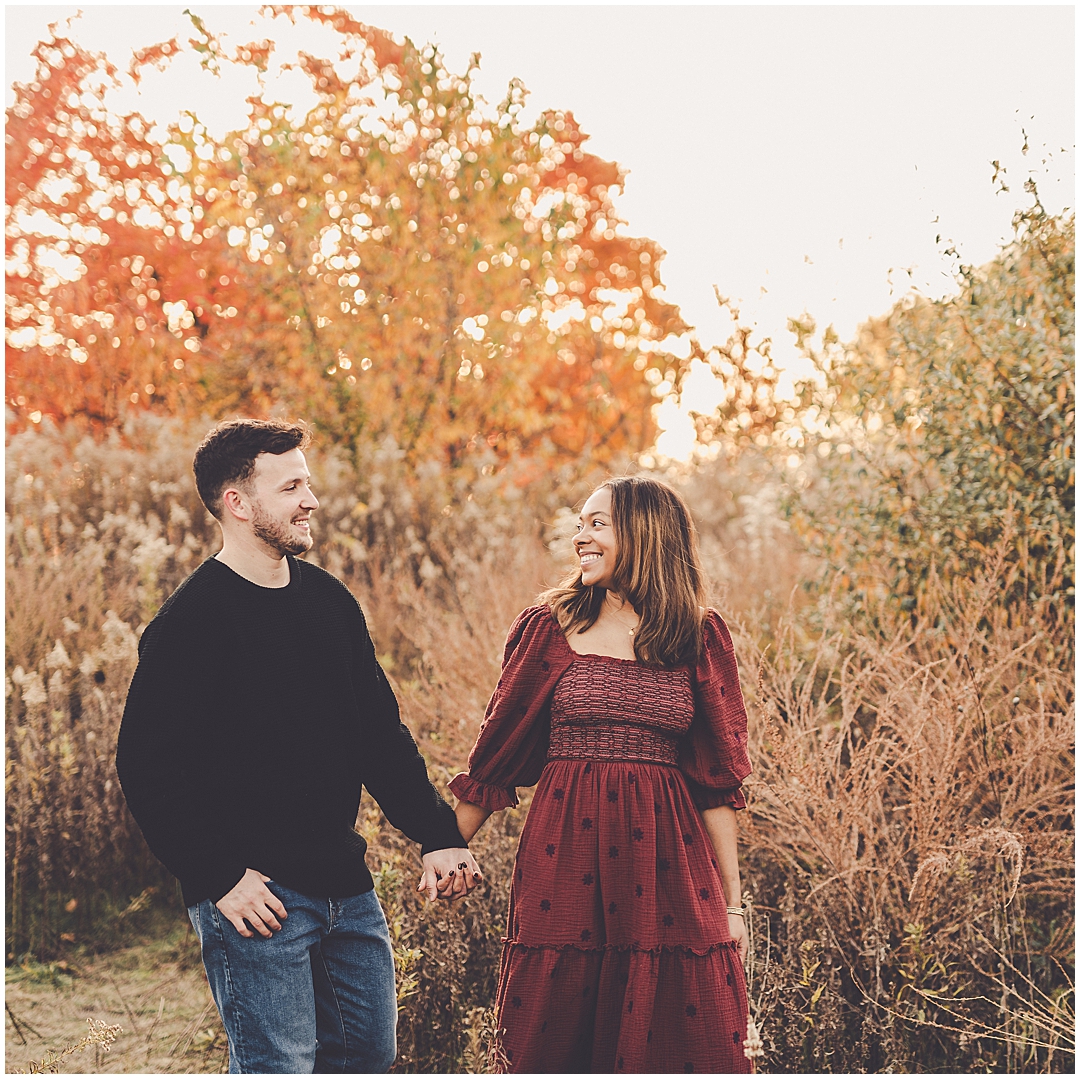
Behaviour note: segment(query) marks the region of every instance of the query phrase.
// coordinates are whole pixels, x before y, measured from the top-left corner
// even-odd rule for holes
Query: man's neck
[[[239,575],[259,586],[269,588],[284,588],[290,583],[290,565],[287,557],[270,551],[260,541],[246,542],[225,534],[222,548],[215,557]]]

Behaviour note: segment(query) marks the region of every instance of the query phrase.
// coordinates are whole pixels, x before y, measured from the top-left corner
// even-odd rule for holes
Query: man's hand
[[[254,934],[245,924],[245,920],[265,938],[271,937],[273,932],[281,929],[280,920],[287,919],[287,912],[280,900],[265,886],[270,878],[249,867],[239,882],[215,904],[242,937],[252,938]]]
[[[427,854],[422,858],[424,871],[417,888],[417,892],[426,892],[428,900],[444,899],[452,901],[465,895],[484,879],[477,864],[468,848],[448,848]]]

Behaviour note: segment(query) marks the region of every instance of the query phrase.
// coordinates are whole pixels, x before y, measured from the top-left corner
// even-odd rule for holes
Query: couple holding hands
[[[228,1040],[232,1073],[383,1072],[394,1063],[397,1007],[393,961],[387,927],[354,825],[364,785],[393,825],[422,846],[421,890],[430,900],[462,898],[483,879],[467,845],[491,813],[517,804],[516,787],[537,785],[515,861],[497,1001],[499,1062],[514,1072],[746,1072],[747,1001],[743,970],[747,938],[741,902],[735,819],[748,773],[746,722],[731,639],[718,613],[707,609],[693,523],[683,500],[663,482],[637,477],[610,479],[589,496],[578,519],[576,571],[517,618],[507,637],[502,669],[468,765],[451,783],[456,809],[436,792],[377,657],[359,604],[340,580],[297,557],[311,548],[310,515],[318,507],[304,455],[306,428],[277,421],[236,420],[217,425],[200,443],[193,465],[199,496],[221,525],[223,545],[170,596],[143,634],[117,744],[117,769],[128,803],[151,849],[179,880]]]

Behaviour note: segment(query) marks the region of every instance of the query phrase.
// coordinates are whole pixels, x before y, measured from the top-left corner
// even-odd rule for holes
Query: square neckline
[[[558,637],[569,652],[575,657],[594,659],[604,659],[622,663],[632,664],[642,666],[648,666],[636,658],[632,659],[608,655],[600,653],[579,652],[570,645],[567,637],[551,609],[550,605],[545,605],[545,609],[555,628]]]
[[[676,671],[684,669],[690,669],[690,664],[684,663],[674,667],[653,667],[636,658],[631,659],[599,653],[579,652],[570,645],[568,639],[551,610],[550,605],[545,605],[545,610],[554,626],[558,638],[573,657],[592,660],[609,660],[617,663],[628,664],[651,670]]]

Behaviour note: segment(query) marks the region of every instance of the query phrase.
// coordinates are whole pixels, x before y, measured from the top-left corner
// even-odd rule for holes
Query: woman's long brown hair
[[[635,608],[641,619],[632,643],[638,660],[646,665],[670,668],[695,661],[700,650],[706,590],[698,553],[697,533],[687,505],[677,492],[659,480],[636,476],[610,479],[601,485],[611,491],[612,527],[617,545],[612,588]],[[601,586],[583,586],[579,566],[556,587],[538,598],[548,604],[564,633],[583,632],[596,623],[607,591]]]

